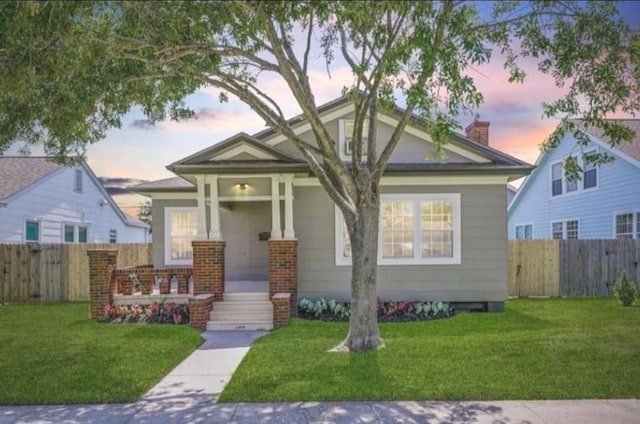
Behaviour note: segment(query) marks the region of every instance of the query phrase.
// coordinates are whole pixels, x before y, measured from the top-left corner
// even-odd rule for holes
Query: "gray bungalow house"
[[[341,215],[293,144],[284,137],[268,129],[253,135],[241,133],[167,166],[178,177],[137,185],[134,190],[152,198],[154,267],[192,267],[193,240],[221,241],[224,258],[223,287],[225,301],[235,292],[278,292],[273,287],[277,272],[270,264],[282,251],[275,246],[288,246],[290,282],[293,306],[296,297],[349,299],[350,290],[350,247]],[[381,208],[379,252],[378,297],[384,300],[441,300],[488,310],[502,310],[507,294],[507,207],[505,194],[507,183],[531,172],[531,166],[488,146],[488,122],[476,120],[466,128],[467,137],[454,133],[446,147],[447,161],[431,160],[432,145],[426,132],[415,122],[406,128],[381,182]],[[350,137],[354,106],[345,98],[340,98],[320,107],[322,119],[334,138],[341,157],[346,161],[351,160]],[[378,115],[379,140],[389,137],[398,119],[398,113]],[[290,120],[292,128],[306,141],[313,143],[314,137],[303,116]]]

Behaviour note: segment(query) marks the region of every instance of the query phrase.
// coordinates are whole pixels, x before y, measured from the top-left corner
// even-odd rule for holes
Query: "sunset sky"
[[[203,89],[188,97],[187,104],[197,112],[197,119],[180,122],[162,122],[152,126],[148,124],[139,110],[133,110],[123,118],[123,128],[110,130],[106,139],[88,148],[88,162],[98,176],[123,177],[151,180],[173,176],[164,166],[218,142],[240,131],[251,133],[264,129],[264,122],[238,101],[231,99],[229,103],[220,104],[215,90]],[[509,84],[501,62],[494,61],[472,73],[477,86],[484,95],[485,102],[478,111],[481,119],[490,121],[490,146],[531,163],[535,161],[539,153],[538,146],[558,122],[542,118],[541,103],[556,98],[561,93],[551,79],[537,72],[533,63],[524,64],[529,76],[524,84]],[[321,61],[317,61],[309,74],[318,105],[340,96],[343,86],[351,84],[353,79],[347,67],[334,66],[329,77]],[[267,81],[264,86],[268,92],[273,94],[289,117],[297,114],[299,110],[291,99],[284,94],[287,90],[283,82]],[[621,5],[621,11],[635,29],[640,29],[640,3],[627,2]],[[473,119],[473,114],[461,116],[460,123],[463,128]]]

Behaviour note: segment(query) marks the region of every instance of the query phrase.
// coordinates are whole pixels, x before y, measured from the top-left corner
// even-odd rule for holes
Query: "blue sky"
[[[196,111],[196,118],[181,122],[162,122],[152,126],[147,125],[140,110],[133,110],[123,118],[123,128],[110,130],[104,140],[88,148],[88,162],[98,176],[134,178],[152,180],[173,176],[165,166],[241,131],[251,133],[264,129],[264,123],[246,106],[234,100],[224,104],[219,103],[216,90],[205,89],[197,92],[187,98],[187,104]],[[528,81],[522,85],[506,83],[507,75],[498,62],[481,67],[473,76],[485,100],[479,111],[481,119],[491,121],[490,140],[491,146],[529,162],[534,162],[538,155],[538,146],[556,125],[556,120],[542,120],[541,102],[553,99],[560,93],[551,80],[536,72],[532,63],[525,67],[529,72]],[[349,70],[339,64],[332,68],[330,79],[321,61],[316,61],[310,71],[310,78],[317,102],[321,104],[339,96],[343,86],[350,85],[352,78]],[[290,117],[297,113],[297,108],[288,95],[283,82],[271,80],[265,82],[264,88],[272,94]],[[640,2],[624,2],[620,7],[622,13],[635,29],[640,29]],[[472,115],[461,117],[460,123],[464,128],[472,119]],[[6,153],[15,153],[15,148]]]

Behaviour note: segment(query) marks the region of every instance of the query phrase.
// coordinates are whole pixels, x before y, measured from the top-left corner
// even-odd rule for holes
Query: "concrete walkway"
[[[636,424],[640,422],[640,400],[564,401],[434,402],[326,402],[216,404],[215,401],[253,342],[265,332],[205,332],[203,345],[180,364],[137,402],[132,404],[38,406],[0,406],[0,424],[19,423],[95,423],[114,424],[137,423],[296,423],[455,423],[527,424],[548,423],[583,424]]]

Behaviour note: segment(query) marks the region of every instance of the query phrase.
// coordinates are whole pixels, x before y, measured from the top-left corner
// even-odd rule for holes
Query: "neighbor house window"
[[[117,243],[117,229],[110,229],[109,232],[109,243],[113,244]]]
[[[562,195],[563,183],[563,173],[562,164],[563,163],[559,162],[552,165],[552,177],[551,175],[552,183],[552,196]]]
[[[63,241],[66,243],[73,243],[75,240],[75,228],[73,225],[69,224],[63,224]]]
[[[24,238],[25,242],[40,242],[40,222],[37,220],[27,219],[25,222],[25,234]]]
[[[78,229],[78,242],[81,243],[87,243],[88,241],[88,227],[86,226],[79,226]]]
[[[579,191],[591,189],[597,187],[598,174],[598,170],[596,166],[592,164],[588,164],[584,159],[585,156],[596,153],[596,151],[591,151],[589,152],[585,152],[579,164],[582,168],[582,173],[581,180],[572,181],[568,180],[564,174],[563,165],[562,161],[551,164],[551,191],[552,197]],[[578,162],[578,158],[574,157],[572,158]]]
[[[550,225],[552,225],[552,235],[551,233],[553,239],[579,239],[579,220],[569,220],[561,222],[554,222]]]
[[[460,264],[460,244],[461,238],[460,215],[460,194],[381,194],[381,200],[378,262],[382,265],[443,264]],[[341,213],[336,206],[336,264],[347,265],[351,263],[351,248]]]
[[[165,263],[172,265],[190,264],[192,261],[192,241],[196,238],[197,232],[197,212],[196,208],[184,207],[186,208],[165,208]]]
[[[516,235],[516,239],[532,239],[533,237],[533,224],[523,224],[519,225],[516,225],[515,229]]]
[[[339,122],[339,141],[340,155],[343,159],[347,159],[351,158],[353,150],[353,138],[352,140],[354,125],[354,119],[341,119]],[[365,119],[363,124],[362,135],[363,142],[362,151],[362,156],[366,155],[367,151],[368,119]]]
[[[74,186],[74,191],[77,192],[81,193],[83,190],[83,173],[81,169],[77,169],[76,171],[75,169]]]
[[[637,228],[638,222],[638,218],[640,218],[640,213],[636,213],[636,218],[634,222],[634,213],[623,213],[615,216],[615,239],[634,239],[634,224],[635,224],[637,230],[636,233],[636,237],[638,237],[640,232]]]

